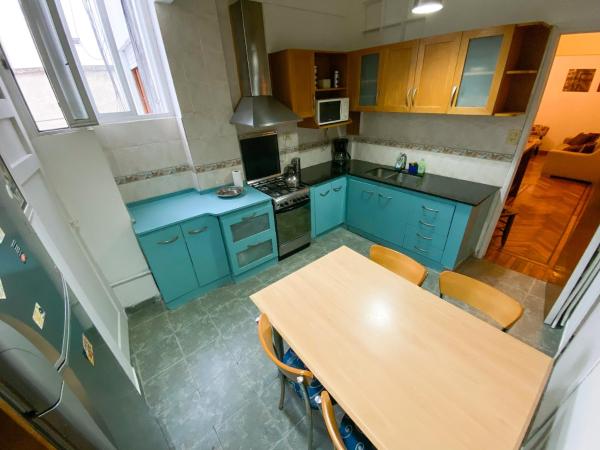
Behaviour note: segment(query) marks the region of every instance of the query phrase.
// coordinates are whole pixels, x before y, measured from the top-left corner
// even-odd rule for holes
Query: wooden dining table
[[[350,417],[378,449],[443,450],[503,450],[520,448],[552,367],[552,358],[402,278],[347,247],[343,246],[252,295],[251,299]]]

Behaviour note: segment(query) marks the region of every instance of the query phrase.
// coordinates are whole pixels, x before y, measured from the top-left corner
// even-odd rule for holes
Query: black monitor
[[[249,182],[271,176],[280,174],[281,170],[277,134],[274,133],[267,134],[241,139],[240,144],[242,161],[246,178]]]

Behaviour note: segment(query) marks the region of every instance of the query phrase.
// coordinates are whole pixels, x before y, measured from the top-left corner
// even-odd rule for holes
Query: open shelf
[[[534,75],[538,73],[538,70],[508,70],[504,73],[507,75]]]
[[[315,91],[318,92],[332,92],[345,90],[348,88],[344,87],[334,87],[330,88],[316,88]]]
[[[306,118],[302,121],[298,123],[298,127],[306,128],[323,129],[336,127],[348,125],[352,123],[352,118],[346,121],[323,125],[318,125],[314,120],[314,118]]]
[[[501,117],[511,117],[525,114],[525,111],[513,111],[509,112],[502,112],[494,113],[494,116]]]

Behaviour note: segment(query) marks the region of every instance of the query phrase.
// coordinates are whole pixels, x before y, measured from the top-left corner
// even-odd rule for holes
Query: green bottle
[[[418,166],[418,174],[419,176],[423,176],[425,174],[426,170],[426,164],[424,159],[423,158],[419,161]]]

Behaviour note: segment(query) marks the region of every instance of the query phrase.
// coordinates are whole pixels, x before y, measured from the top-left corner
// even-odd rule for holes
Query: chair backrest
[[[408,256],[386,247],[379,245],[373,245],[370,249],[370,259],[400,276],[417,285],[421,286],[427,275],[427,268]]]
[[[347,450],[344,444],[336,422],[334,410],[331,398],[327,391],[323,390],[320,395],[322,414],[330,438],[334,446],[335,450]]]
[[[267,356],[278,368],[286,377],[295,382],[297,382],[297,377],[303,377],[303,384],[310,384],[314,377],[311,371],[296,368],[285,364],[277,358],[273,345],[272,334],[272,327],[266,315],[265,314],[261,314],[258,320],[258,334],[260,343]]]
[[[445,271],[439,275],[439,286],[441,295],[449,296],[456,300],[460,301],[473,307],[485,314],[501,325],[504,331],[508,330],[522,315],[524,310],[522,306],[518,301],[489,285],[473,278],[455,272]]]

